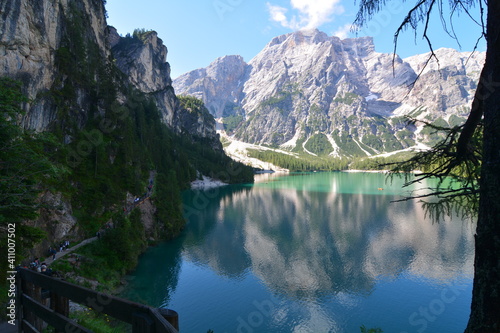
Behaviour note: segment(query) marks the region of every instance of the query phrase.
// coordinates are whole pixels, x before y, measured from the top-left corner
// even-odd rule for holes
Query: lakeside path
[[[57,252],[56,255],[56,259],[52,259],[52,255],[51,255],[44,260],[44,261],[47,265],[48,266],[56,260],[59,259],[81,247],[97,240],[99,238],[95,237],[91,237],[93,238],[86,239],[81,242],[80,243],[61,252]]]
[[[133,202],[130,207],[124,209],[126,216],[134,209],[138,206],[142,204],[145,200],[150,198],[153,192],[153,187],[154,179],[156,175],[156,171],[150,171],[148,182],[144,196],[140,198],[141,200],[137,202]],[[95,237],[89,238],[84,240],[78,244],[65,250],[61,252],[57,252],[54,260],[52,255],[48,256],[44,261],[48,266],[56,260],[65,256],[65,255],[70,253],[81,247],[97,240],[98,238],[96,235]],[[98,231],[102,234],[102,233],[106,231],[102,229]]]
[[[54,260],[52,259],[52,255],[44,260],[43,262],[47,264],[47,266],[48,266],[56,260],[63,257],[81,247],[97,240],[97,237],[93,237],[88,239],[87,239],[74,246],[69,248],[62,252],[58,252],[56,255],[56,259]],[[18,322],[16,319],[16,325],[12,325],[7,322],[0,322],[0,332],[5,333],[17,333],[18,331]]]
[[[98,238],[97,236],[83,240],[83,241],[78,244],[65,250],[61,252],[56,252],[56,257],[54,260],[52,255],[48,256],[43,262],[48,266],[58,259],[63,257],[68,254],[76,250],[81,247],[97,240]],[[150,197],[153,191],[153,183],[156,172],[151,170],[149,180],[149,186],[147,188],[145,195],[140,202],[132,203],[132,206],[130,210],[125,212],[127,214]],[[18,333],[18,323],[16,319],[16,325],[12,325],[7,322],[0,322],[0,333]]]

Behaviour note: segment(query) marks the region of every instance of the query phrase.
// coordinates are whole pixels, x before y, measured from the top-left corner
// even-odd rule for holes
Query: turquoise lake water
[[[387,184],[383,173],[305,173],[285,175],[258,175],[254,185],[227,186],[206,191],[186,191],[184,195],[185,215],[189,222],[180,237],[152,248],[143,255],[135,272],[130,275],[125,297],[157,307],[167,307],[179,312],[180,331],[184,333],[204,333],[211,328],[215,333],[234,332],[360,332],[359,327],[380,328],[386,333],[463,332],[469,316],[473,273],[473,236],[475,225],[457,218],[435,223],[427,219],[419,203],[412,201],[393,203],[408,193],[408,189],[401,189],[402,179]]]

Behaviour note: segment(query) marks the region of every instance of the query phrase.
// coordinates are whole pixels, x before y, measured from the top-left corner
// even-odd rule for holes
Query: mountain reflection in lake
[[[136,272],[132,275],[126,296],[158,307],[162,306],[175,309],[180,314],[181,332],[205,332],[209,329],[220,332],[359,332],[359,326],[380,327],[386,332],[460,332],[465,328],[470,304],[473,261],[473,224],[456,219],[434,224],[427,219],[419,203],[412,201],[390,203],[406,194],[401,188],[402,180],[387,185],[383,174],[351,173],[313,173],[315,174],[261,175],[252,186],[229,186],[208,191],[187,191],[184,200],[189,223],[180,238],[151,249],[142,257]],[[421,308],[431,312],[421,313]]]

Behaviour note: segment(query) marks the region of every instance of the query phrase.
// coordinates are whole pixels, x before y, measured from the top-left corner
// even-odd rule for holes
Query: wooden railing
[[[106,314],[118,320],[131,324],[133,333],[178,333],[178,317],[176,311],[164,309],[157,309],[72,284],[65,281],[23,268],[19,268],[17,275],[17,287],[19,328],[18,332],[42,332],[44,322],[55,328],[56,332],[92,333],[92,331],[80,325],[73,320],[69,319],[69,300],[91,308],[100,313]]]

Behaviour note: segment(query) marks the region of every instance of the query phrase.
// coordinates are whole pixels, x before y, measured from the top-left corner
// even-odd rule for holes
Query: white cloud
[[[299,12],[287,18],[288,9],[283,7],[274,5],[267,3],[268,9],[272,20],[279,23],[283,26],[295,30],[301,30],[317,28],[325,23],[330,22],[335,14],[341,14],[344,12],[344,8],[340,4],[340,0],[290,0],[291,7]]]
[[[269,3],[267,3],[268,9],[271,16],[271,20],[272,20],[279,23],[284,26],[287,27],[288,22],[285,14],[288,10],[285,8],[278,6],[272,5]]]
[[[348,38],[351,32],[351,28],[354,26],[351,24],[346,24],[346,25],[339,27],[332,35],[336,36],[342,39]]]

